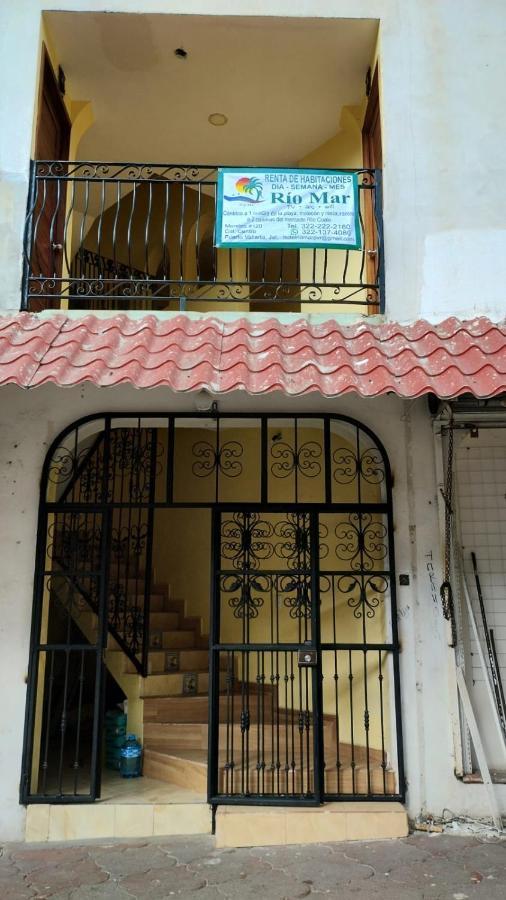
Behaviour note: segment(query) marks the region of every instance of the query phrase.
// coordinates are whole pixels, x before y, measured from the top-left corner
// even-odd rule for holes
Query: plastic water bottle
[[[141,745],[134,734],[127,734],[126,740],[120,750],[120,773],[123,778],[133,778],[141,776],[142,760],[142,749]]]

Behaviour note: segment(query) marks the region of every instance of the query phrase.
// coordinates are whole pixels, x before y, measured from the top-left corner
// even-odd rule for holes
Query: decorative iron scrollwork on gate
[[[333,478],[339,484],[343,485],[348,484],[359,478],[371,485],[379,485],[385,481],[385,472],[384,461],[380,452],[377,448],[370,447],[360,452],[354,452],[350,447],[339,447],[333,451],[332,457],[334,465]]]
[[[231,562],[234,568],[241,569],[258,569],[261,562],[271,558],[274,552],[273,542],[274,530],[273,524],[257,513],[237,512],[222,522],[221,529],[221,553],[224,559]]]
[[[217,448],[207,441],[197,441],[191,449],[195,460],[192,465],[192,473],[201,479],[212,475],[218,469],[221,474],[229,478],[234,478],[242,475],[243,467],[240,459],[243,455],[243,446],[237,441],[227,441]]]
[[[360,619],[365,616],[371,620],[389,588],[389,582],[386,577],[379,575],[365,577],[350,575],[344,575],[337,579],[337,587],[339,592],[343,594],[353,594],[346,602],[352,611],[355,618]]]
[[[312,595],[311,577],[306,575],[296,574],[298,575],[287,575],[279,577],[279,589],[280,593],[287,594],[284,599],[284,605],[288,608],[291,619],[309,619],[311,616],[312,604],[311,593]]]
[[[322,468],[320,461],[322,457],[322,446],[315,441],[306,441],[300,447],[292,446],[287,442],[281,440],[273,443],[271,447],[271,456],[274,461],[271,466],[271,472],[275,478],[285,478],[296,472],[308,478],[314,478],[321,474]]]
[[[252,574],[241,575],[234,573],[222,574],[220,581],[221,592],[226,595],[233,594],[228,599],[228,605],[233,611],[234,617],[238,619],[253,619],[258,617],[260,610],[263,606],[265,601],[262,594],[266,594],[270,591],[272,582],[268,575]]]
[[[381,520],[375,519],[370,513],[354,512],[349,514],[347,521],[338,523],[335,528],[336,545],[335,552],[338,559],[347,562],[352,569],[363,570],[373,570],[388,557],[388,541],[387,528]]]

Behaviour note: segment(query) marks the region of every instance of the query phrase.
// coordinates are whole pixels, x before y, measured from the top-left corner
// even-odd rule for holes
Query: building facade
[[[418,817],[498,819],[506,812],[506,709],[501,681],[506,679],[505,350],[500,102],[506,22],[500,3],[395,3],[388,0],[310,4],[294,16],[287,3],[227,4],[121,3],[8,4],[2,12],[4,85],[2,116],[2,292],[0,299],[2,654],[4,701],[0,777],[0,830],[5,839],[49,840],[215,831],[220,845],[325,839],[398,836]],[[284,185],[277,202],[293,206],[292,227],[297,227],[296,173],[318,180],[315,204],[326,202],[325,184],[342,177],[355,185],[357,247],[312,238],[279,247],[245,238],[232,247],[217,245],[221,171],[239,171],[235,209],[251,209],[269,182]],[[143,745],[143,777],[125,781],[118,771],[125,729]]]

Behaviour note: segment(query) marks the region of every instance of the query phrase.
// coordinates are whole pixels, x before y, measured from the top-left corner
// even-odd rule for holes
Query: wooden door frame
[[[45,43],[43,41],[42,46],[39,74],[39,87],[38,94],[34,146],[34,156],[37,160],[38,154],[38,147],[42,116],[44,91],[46,86],[56,102],[55,104],[59,109],[60,123],[64,125],[62,131],[67,131],[66,139],[64,143],[65,147],[65,154],[60,154],[60,158],[67,159],[70,145],[70,135],[72,124],[60,91],[58,85],[57,77],[55,72]]]
[[[376,62],[371,82],[367,105],[362,130],[363,168],[377,169],[382,167],[382,158],[379,162],[375,157],[372,137],[374,129],[379,125],[381,139],[381,125],[379,87],[379,66]],[[379,261],[378,231],[374,206],[373,194],[365,191],[364,232],[366,255],[366,275],[368,283],[373,283],[377,280]],[[369,311],[372,315],[380,311],[379,302],[377,306],[370,307]],[[370,293],[375,294],[379,300],[378,290]],[[375,250],[374,254],[366,251]]]

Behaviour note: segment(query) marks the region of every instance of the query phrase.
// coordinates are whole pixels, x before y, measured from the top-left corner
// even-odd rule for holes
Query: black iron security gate
[[[321,672],[318,653],[319,609],[313,599],[317,594],[317,520],[315,512],[219,511],[214,515],[213,532],[215,542],[212,645],[211,658],[211,715],[209,789],[211,801],[252,798],[295,799],[300,803],[318,803],[321,795],[321,761],[318,710],[321,706]],[[226,690],[220,695],[218,674],[226,670]]]
[[[148,672],[153,547],[171,537],[156,533],[157,510],[211,509],[212,553],[209,737],[209,800],[213,803],[318,803],[326,799],[402,799],[404,794],[394,571],[391,483],[388,459],[377,439],[366,427],[344,416],[222,415],[212,412],[141,416],[110,414],[87,417],[71,426],[51,445],[42,478],[21,798],[23,802],[89,802],[99,796],[106,646],[124,653],[142,678]]]
[[[391,726],[384,685],[389,670],[396,682],[396,643],[385,640],[385,623],[375,623],[388,589],[388,528],[380,516],[362,510],[343,515],[313,508],[289,512],[266,509],[258,511],[217,510],[213,526],[214,542],[213,626],[211,640],[211,724],[209,750],[209,796],[212,803],[316,804],[325,799],[389,799],[403,792],[397,777],[399,762],[392,767]],[[220,675],[226,671],[226,687],[220,689]],[[352,619],[353,641],[346,619]]]

